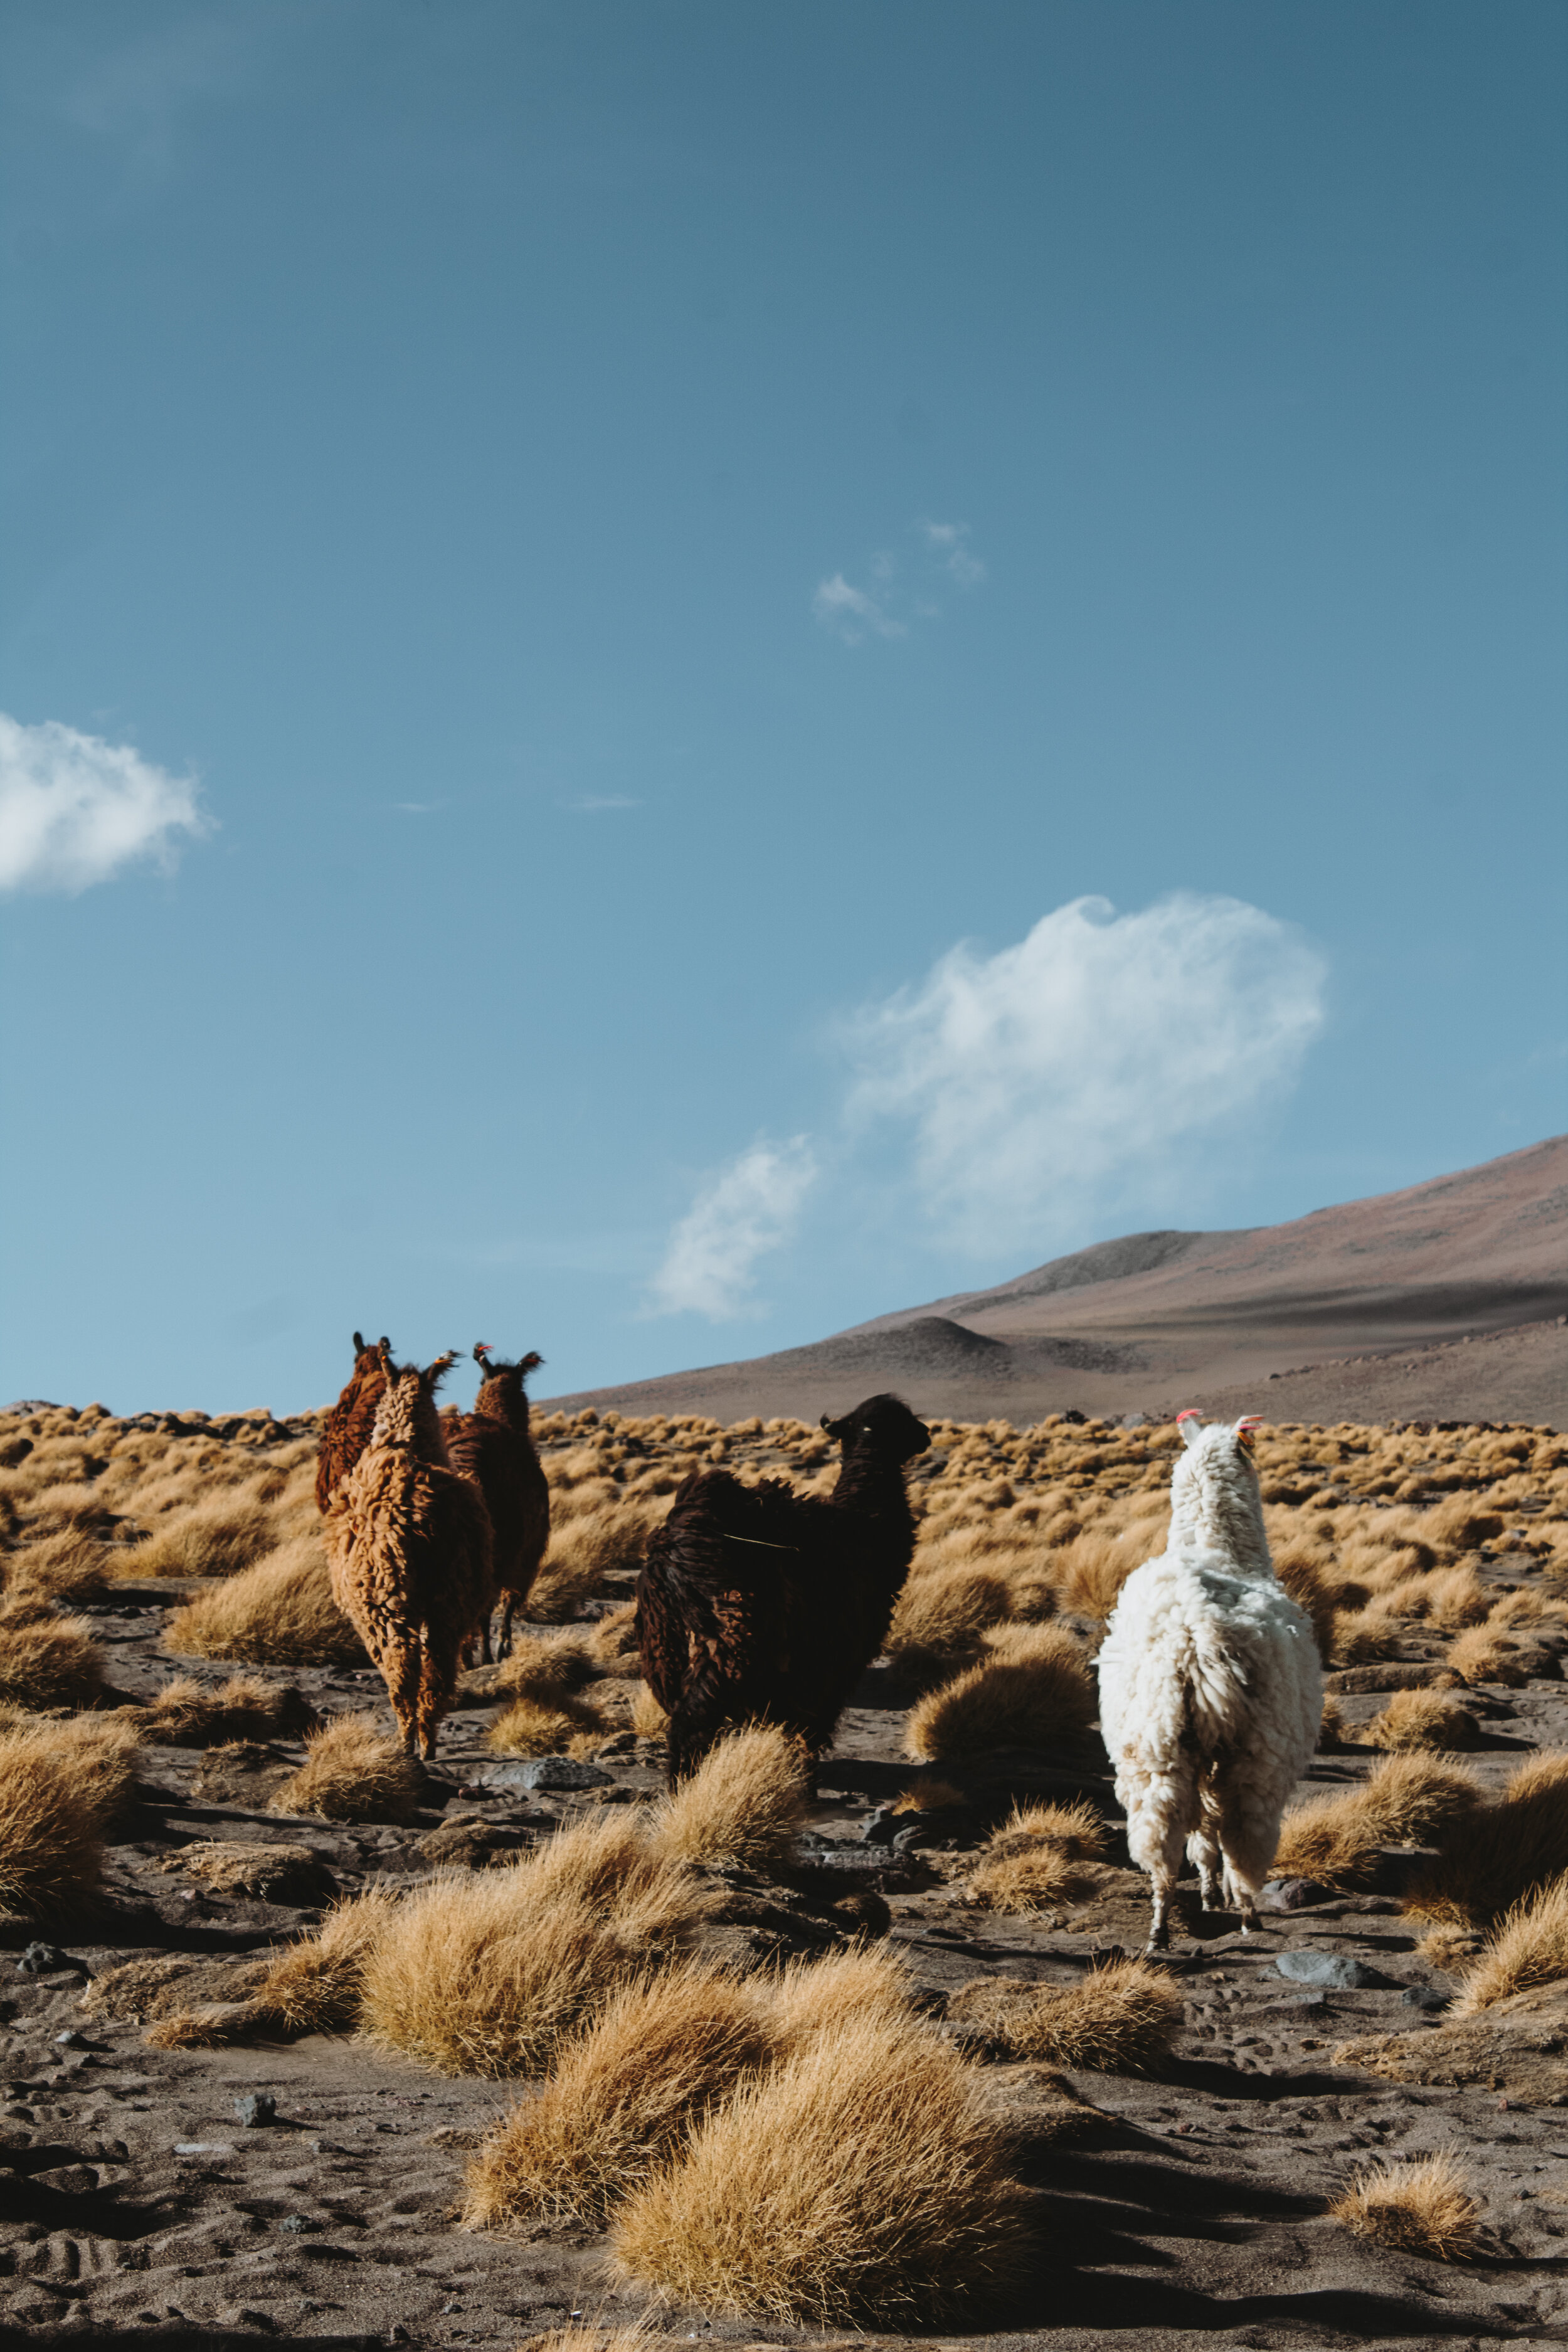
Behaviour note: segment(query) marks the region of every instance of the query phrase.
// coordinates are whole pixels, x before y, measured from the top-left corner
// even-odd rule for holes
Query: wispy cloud
[[[808,1137],[797,1136],[779,1145],[760,1139],[703,1182],[689,1211],[673,1229],[665,1258],[651,1284],[651,1311],[660,1315],[695,1310],[716,1322],[763,1310],[751,1297],[756,1261],[789,1239],[802,1204],[819,1174],[816,1156]]]
[[[450,804],[445,801],[431,803],[410,801],[399,801],[392,803],[393,808],[399,813],[421,815],[439,813]]]
[[[200,836],[212,823],[198,807],[195,780],[173,776],[124,745],[115,745],[53,721],[27,726],[0,713],[0,888],[76,892],[107,879],[138,858],[151,857],[166,866],[173,863],[179,835]]]
[[[1149,1178],[1177,1147],[1231,1127],[1289,1087],[1323,1020],[1323,960],[1293,928],[1235,898],[1181,893],[1121,917],[1104,898],[1081,898],[1044,917],[1020,943],[987,956],[960,942],[918,983],[863,1010],[843,1032],[856,1076],[846,1109],[852,1129],[900,1121],[911,1135],[914,1181],[925,1207],[954,1243],[983,1253],[1030,1246],[1064,1216]]]
[[[132,12],[119,21],[132,27],[129,39],[95,44],[89,65],[60,96],[59,111],[66,122],[118,148],[135,172],[159,176],[171,167],[179,133],[191,112],[242,90],[256,68],[257,26],[232,15],[199,8],[158,26],[138,25]]]
[[[642,804],[639,799],[632,796],[615,794],[586,794],[565,803],[563,806],[574,813],[591,814],[634,809]]]
[[[985,580],[986,567],[967,546],[969,525],[962,523],[942,523],[922,519],[910,530],[915,544],[912,556],[904,560],[887,549],[869,557],[866,568],[875,591],[858,587],[839,571],[819,583],[811,601],[814,616],[844,644],[856,646],[870,637],[899,638],[908,635],[911,624],[938,619],[943,607],[934,598],[952,585],[967,593]]]
[[[847,645],[858,645],[868,636],[900,637],[907,634],[907,625],[890,617],[873,595],[851,585],[839,572],[819,583],[812,600],[815,617]]]

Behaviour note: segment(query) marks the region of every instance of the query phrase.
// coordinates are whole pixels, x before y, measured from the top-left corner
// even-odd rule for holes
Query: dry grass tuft
[[[630,1722],[637,1738],[661,1741],[667,1736],[668,1718],[651,1690],[645,1683],[639,1682],[634,1689]]]
[[[966,1801],[963,1790],[937,1775],[922,1774],[910,1782],[892,1804],[891,1811],[895,1813],[915,1812],[961,1806]]]
[[[563,1687],[550,1693],[522,1692],[493,1719],[486,1734],[487,1746],[503,1755],[535,1757],[567,1753],[569,1743],[590,1734],[596,1741],[605,1736],[607,1727],[603,1714],[590,1702],[571,1696]]]
[[[1064,1987],[1030,1984],[1005,1979],[983,1979],[963,1987],[949,2001],[949,2016],[974,2026],[1018,2057],[1069,2068],[1142,2075],[1160,2074],[1182,2025],[1184,2003],[1178,1985],[1164,1970],[1141,1958],[1113,1960],[1091,1970],[1077,1984]]]
[[[58,1616],[47,1601],[8,1591],[0,1601],[0,1700],[32,1707],[90,1704],[101,1692],[104,1681],[104,1660],[85,1622]]]
[[[711,1749],[695,1774],[657,1807],[649,1834],[657,1850],[672,1861],[742,1864],[762,1862],[788,1851],[804,1821],[807,1786],[805,1759],[798,1743],[775,1726],[756,1725],[728,1734]]]
[[[601,2224],[612,2205],[670,2157],[707,2110],[774,2054],[758,2000],[749,1988],[708,1970],[686,1968],[651,1982],[630,1985],[614,1996],[591,2027],[566,2046],[541,2095],[515,2109],[481,2149],[468,2175],[464,2222],[469,2228],[492,2228],[521,2220],[569,2216]]]
[[[277,1956],[257,1997],[267,2018],[287,2035],[344,2030],[353,2025],[359,2012],[365,1964],[396,1914],[396,1899],[384,1889],[374,1888],[332,1908],[316,1933]]]
[[[1480,1801],[1479,1786],[1461,1769],[1436,1764],[1418,1756],[1394,1754],[1373,1769],[1364,1782],[1342,1794],[1310,1801],[1286,1817],[1273,1866],[1275,1877],[1305,1876],[1332,1887],[1364,1888],[1374,1879],[1382,1848],[1424,1843],[1446,1835]]]
[[[601,1589],[605,1578],[610,1573],[640,1568],[649,1535],[660,1515],[623,1502],[611,1502],[561,1520],[556,1517],[560,1498],[552,1495],[552,1529],[545,1559],[528,1597],[527,1612],[533,1622],[554,1622],[570,1617]]]
[[[1094,1719],[1097,1697],[1083,1648],[1062,1628],[1009,1624],[992,1638],[986,1657],[917,1703],[906,1724],[906,1753],[919,1761],[950,1761],[1003,1748],[1055,1746],[1079,1739]]]
[[[165,1518],[145,1540],[127,1551],[118,1564],[121,1573],[139,1577],[229,1576],[255,1563],[275,1541],[272,1514],[254,1494],[218,1495]]]
[[[1395,1751],[1453,1752],[1474,1749],[1479,1745],[1479,1731],[1474,1717],[1451,1696],[1432,1690],[1408,1689],[1393,1694],[1384,1711],[1363,1727],[1361,1738],[1365,1744]]]
[[[1486,1948],[1478,1966],[1466,1977],[1451,2012],[1456,2016],[1469,2015],[1521,1992],[1568,1979],[1568,1875],[1567,1872],[1533,1896],[1510,1910]]]
[[[511,1690],[536,1697],[575,1693],[596,1671],[595,1664],[577,1632],[515,1638],[511,1654],[495,1668],[489,1685],[498,1695]]]
[[[1479,1932],[1446,1921],[1431,1928],[1415,1948],[1417,1958],[1430,1969],[1446,1973],[1459,1973],[1480,1955],[1484,1948],[1484,1939]]]
[[[1496,1683],[1507,1687],[1521,1687],[1529,1679],[1528,1653],[1522,1653],[1519,1639],[1489,1623],[1475,1626],[1458,1634],[1447,1650],[1447,1664],[1468,1685]]]
[[[255,1675],[236,1675],[216,1690],[208,1690],[190,1676],[182,1676],[163,1686],[147,1706],[133,1711],[140,1736],[153,1745],[198,1747],[243,1739],[263,1739],[316,1729],[321,1719],[297,1687],[271,1685]]]
[[[281,1665],[352,1664],[366,1663],[357,1634],[333,1601],[321,1538],[314,1533],[295,1538],[264,1559],[174,1613],[165,1633],[165,1646],[176,1654]]]
[[[30,1542],[6,1560],[6,1591],[27,1591],[67,1604],[101,1599],[110,1575],[111,1555],[99,1536],[78,1525]]]
[[[500,2076],[538,2072],[551,2060],[561,2042],[595,2014],[615,1992],[674,1958],[676,1940],[695,1920],[700,1898],[688,1874],[648,1852],[634,1824],[609,1810],[561,1831],[511,1867],[435,1878],[403,1902],[366,1962],[361,2026],[374,2039],[445,2073]]]
[[[0,1731],[0,1908],[47,1919],[74,1916],[99,1882],[105,1825],[134,1780],[135,1742],[130,1736],[91,1717],[66,1723],[35,1722]]]
[[[1016,1807],[1008,1821],[992,1835],[968,1882],[972,1897],[1000,1912],[1023,1915],[1047,1909],[1086,1892],[1090,1881],[1082,1865],[1103,1855],[1109,1841],[1105,1824],[1090,1804],[1082,1802],[1074,1805],[1041,1804]]]
[[[1465,2260],[1476,2252],[1480,2209],[1468,2189],[1464,2173],[1453,2151],[1446,2149],[1419,2162],[1398,2166],[1377,2162],[1360,2174],[1329,2210],[1357,2235],[1393,2251],[1446,2261]]]
[[[820,2034],[778,2069],[742,2089],[700,2126],[684,2157],[638,2189],[620,2210],[610,2242],[616,2269],[681,2301],[738,2315],[760,2310],[788,2325],[937,2319],[980,2306],[1025,2273],[1036,2246],[1035,2198],[1005,2168],[1011,2132],[978,2072],[927,2031],[909,2021],[865,2015]]]
[[[279,1814],[307,1814],[344,1822],[405,1822],[415,1818],[425,1793],[425,1778],[417,1763],[379,1729],[374,1717],[349,1715],[336,1719],[306,1738],[306,1762],[273,1792],[267,1810]]]
[[[1405,1895],[1405,1908],[1417,1916],[1468,1926],[1489,1927],[1521,1901],[1559,1876],[1568,1850],[1568,1753],[1535,1755],[1511,1775],[1500,1797],[1473,1811],[1445,1836],[1442,1853]]]

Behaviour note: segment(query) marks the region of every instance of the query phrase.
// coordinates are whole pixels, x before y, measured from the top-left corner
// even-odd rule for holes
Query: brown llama
[[[451,1470],[434,1400],[436,1386],[456,1357],[448,1352],[424,1370],[390,1367],[369,1444],[331,1497],[324,1525],[333,1598],[355,1628],[385,1683],[405,1748],[429,1759],[435,1753],[440,1722],[454,1700],[461,1654],[491,1596],[490,1528],[483,1500],[472,1482]]]
[[[366,1448],[387,1380],[390,1342],[386,1338],[368,1344],[357,1330],[353,1335],[355,1356],[351,1376],[324,1422],[319,1444],[315,1494],[318,1510],[324,1516],[331,1495]]]
[[[505,1600],[498,1653],[503,1658],[511,1653],[513,1614],[528,1595],[544,1557],[550,1528],[550,1490],[530,1432],[530,1405],[523,1382],[544,1360],[531,1350],[518,1362],[490,1361],[489,1343],[477,1343],[472,1353],[481,1370],[481,1385],[470,1412],[443,1413],[442,1423],[452,1467],[476,1483],[487,1504],[492,1532],[492,1574],[496,1598]],[[489,1612],[483,1621],[483,1657],[488,1664],[491,1656]]]
[[[650,1539],[637,1587],[637,1630],[644,1678],[668,1717],[668,1769],[672,1786],[689,1775],[726,1728],[755,1719],[776,1723],[797,1736],[813,1762],[828,1746],[849,1694],[881,1644],[912,1556],[914,1528],[902,1465],[929,1447],[931,1433],[899,1398],[883,1393],[821,1426],[842,1445],[842,1467],[831,1496],[802,1496],[782,1479],[744,1486],[726,1471],[692,1472],[676,1493],[668,1517]]]

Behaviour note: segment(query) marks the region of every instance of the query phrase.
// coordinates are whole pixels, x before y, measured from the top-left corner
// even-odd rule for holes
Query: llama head
[[[377,1341],[367,1342],[356,1329],[352,1335],[354,1352],[353,1379],[362,1379],[378,1370],[384,1373],[391,1344],[384,1335]]]
[[[852,1446],[889,1456],[900,1465],[926,1451],[931,1444],[930,1431],[899,1397],[889,1392],[869,1398],[837,1421],[823,1414],[820,1426],[847,1450]]]
[[[1204,1423],[1200,1414],[1191,1409],[1177,1417],[1185,1449],[1175,1464],[1172,1477],[1173,1547],[1180,1541],[1219,1540],[1222,1529],[1227,1546],[1240,1559],[1260,1550],[1265,1562],[1268,1557],[1262,1525],[1261,1491],[1253,1454],[1255,1434],[1262,1421],[1258,1415],[1245,1415],[1235,1423]]]
[[[384,1340],[381,1352],[387,1382],[377,1410],[371,1443],[374,1446],[405,1445],[424,1457],[444,1463],[447,1454],[435,1407],[435,1391],[447,1369],[457,1360],[456,1351],[447,1351],[426,1367],[410,1366],[400,1370],[392,1364]]]
[[[476,1343],[472,1353],[480,1369],[481,1390],[494,1383],[503,1385],[510,1391],[521,1393],[528,1376],[543,1363],[543,1358],[536,1351],[530,1351],[515,1362],[497,1358],[492,1361],[493,1350],[489,1343]]]

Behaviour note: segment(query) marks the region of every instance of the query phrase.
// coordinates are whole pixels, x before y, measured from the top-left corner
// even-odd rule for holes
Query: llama
[[[783,1480],[745,1486],[726,1471],[693,1472],[678,1489],[668,1518],[650,1540],[637,1588],[637,1633],[644,1677],[668,1717],[668,1772],[672,1786],[690,1773],[726,1727],[752,1720],[773,1720],[798,1737],[813,1761],[830,1744],[837,1719],[858,1677],[879,1648],[910,1565],[915,1534],[902,1466],[930,1445],[930,1433],[899,1398],[872,1396],[842,1419],[820,1424],[843,1448],[839,1477],[830,1497],[801,1496]]]
[[[366,1447],[387,1380],[390,1342],[386,1338],[367,1344],[357,1329],[353,1335],[355,1360],[350,1378],[324,1421],[319,1444],[315,1494],[319,1512],[325,1515],[331,1495]]]
[[[478,1343],[472,1351],[481,1371],[481,1385],[470,1412],[443,1415],[444,1433],[452,1467],[477,1484],[487,1506],[492,1531],[492,1566],[495,1593],[506,1596],[498,1654],[511,1654],[513,1614],[530,1591],[544,1556],[550,1528],[550,1490],[530,1433],[530,1406],[523,1382],[544,1360],[531,1351],[516,1363],[487,1361],[491,1352],[488,1343]],[[489,1614],[483,1618],[483,1658],[490,1659]]]
[[[434,1402],[435,1388],[456,1356],[448,1352],[425,1370],[393,1368],[382,1343],[386,1381],[369,1444],[330,1498],[324,1529],[333,1596],[384,1676],[405,1748],[428,1759],[435,1754],[439,1725],[455,1697],[459,1656],[491,1594],[490,1529],[483,1500],[473,1483],[451,1470]]]
[[[1244,1934],[1256,1924],[1255,1898],[1274,1858],[1284,1805],[1315,1750],[1321,1714],[1321,1672],[1310,1622],[1274,1578],[1251,1447],[1258,1417],[1207,1427],[1190,1411],[1178,1419],[1185,1448],[1172,1475],[1172,1525],[1164,1552],[1136,1570],[1122,1587],[1098,1661],[1102,1730],[1126,1815],[1129,1853],[1152,1881],[1151,1950],[1169,1947],[1168,1910],[1184,1845],[1198,1870],[1205,1911],[1237,1907]]]

